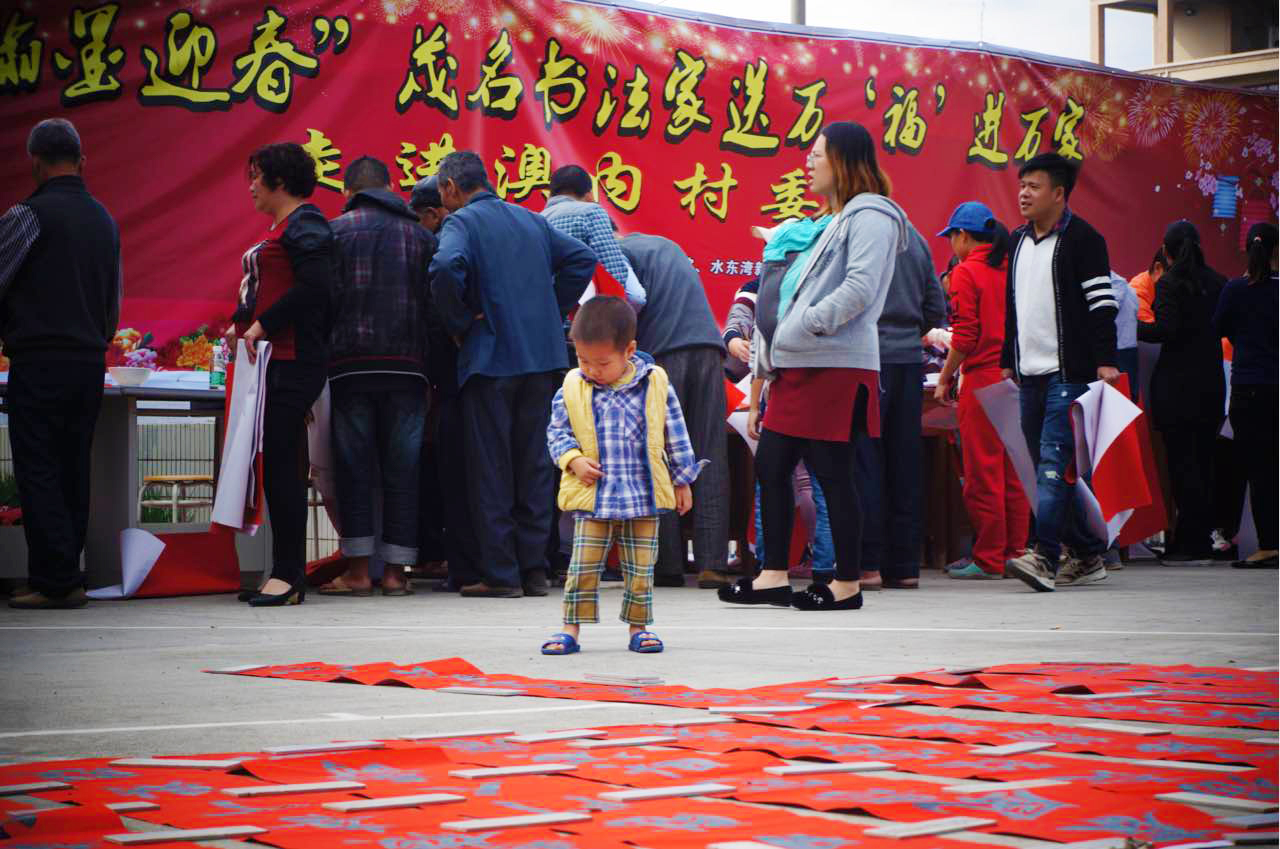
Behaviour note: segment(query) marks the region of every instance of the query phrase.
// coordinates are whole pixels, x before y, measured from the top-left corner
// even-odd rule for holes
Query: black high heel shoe
[[[304,603],[306,592],[306,585],[305,576],[294,582],[286,592],[278,594],[269,594],[258,592],[247,601],[249,605],[255,607],[278,606],[294,605]]]

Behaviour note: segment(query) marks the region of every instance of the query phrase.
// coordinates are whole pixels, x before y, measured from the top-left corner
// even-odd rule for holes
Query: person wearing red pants
[[[997,579],[1003,577],[1005,561],[1018,555],[1025,546],[1029,525],[1029,506],[1003,444],[976,397],[976,391],[1002,380],[999,362],[1005,327],[1008,233],[985,205],[972,200],[958,206],[939,236],[947,237],[959,262],[952,271],[950,283],[953,313],[951,349],[939,377],[935,396],[941,403],[956,403],[964,471],[963,497],[975,534],[971,563],[949,569],[949,577],[964,579]],[[954,375],[961,368],[963,389],[955,402]]]

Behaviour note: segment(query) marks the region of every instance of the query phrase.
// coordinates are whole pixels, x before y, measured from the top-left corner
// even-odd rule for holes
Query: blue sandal
[[[642,631],[636,633],[631,636],[628,648],[631,651],[639,653],[661,653],[664,649],[664,645],[661,639],[655,634],[649,631]],[[646,640],[651,644],[645,645]]]
[[[551,638],[543,643],[541,650],[542,655],[565,655],[578,652],[580,648],[578,641],[571,635],[562,632],[554,634]]]

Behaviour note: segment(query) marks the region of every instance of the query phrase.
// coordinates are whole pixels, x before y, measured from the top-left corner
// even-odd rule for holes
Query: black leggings
[[[267,394],[265,403],[262,445],[264,492],[271,525],[273,549],[271,576],[292,584],[302,579],[305,573],[305,549],[307,518],[307,483],[308,479],[307,440],[305,417],[325,384],[324,367],[288,360],[272,360],[267,367]]]
[[[794,512],[793,472],[798,462],[803,459],[811,474],[818,480],[826,499],[836,557],[836,580],[855,581],[859,579],[863,528],[863,515],[855,483],[855,450],[853,441],[835,442],[797,438],[762,429],[755,459],[755,469],[761,489],[762,521],[770,539],[763,569],[787,571]]]

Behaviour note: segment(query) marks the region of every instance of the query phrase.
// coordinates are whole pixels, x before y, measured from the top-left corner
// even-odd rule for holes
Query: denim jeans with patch
[[[417,561],[420,470],[428,405],[425,384],[413,390],[365,392],[360,390],[357,376],[331,382],[332,412],[332,444],[339,497],[342,554],[349,557],[367,557],[376,552],[389,565],[412,565]],[[382,539],[376,542],[373,509],[375,474],[383,492]]]
[[[1072,402],[1088,390],[1088,384],[1064,382],[1056,371],[1050,375],[1022,376],[1020,386],[1021,425],[1032,460],[1037,470],[1037,496],[1034,511],[1032,542],[1049,561],[1056,572],[1059,557],[1064,543],[1079,557],[1100,554],[1106,547],[1105,542],[1092,535],[1086,528],[1083,513],[1075,503],[1075,485],[1067,481],[1066,470],[1076,454],[1070,415]]]

